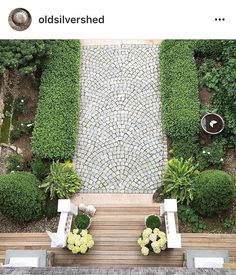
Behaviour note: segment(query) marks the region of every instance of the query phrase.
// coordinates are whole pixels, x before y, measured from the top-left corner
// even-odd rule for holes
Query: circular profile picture
[[[12,10],[10,14],[9,15],[8,20],[10,27],[17,31],[23,31],[27,29],[31,24],[32,19],[30,13],[25,9],[21,8],[17,8],[13,10]]]

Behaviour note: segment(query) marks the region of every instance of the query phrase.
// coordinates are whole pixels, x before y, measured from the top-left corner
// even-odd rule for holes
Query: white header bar
[[[158,39],[232,39],[236,38],[236,15],[235,17],[236,4],[235,0],[227,0],[223,1],[215,0],[75,0],[61,1],[43,0],[39,1],[27,0],[10,0],[8,1],[2,1],[0,12],[0,39]],[[17,31],[12,29],[8,22],[8,17],[11,11],[16,8],[23,8],[29,11],[32,17],[32,22],[30,27],[24,31]],[[97,21],[103,16],[104,23]],[[91,24],[90,19],[95,21]],[[84,24],[82,18],[86,21]]]

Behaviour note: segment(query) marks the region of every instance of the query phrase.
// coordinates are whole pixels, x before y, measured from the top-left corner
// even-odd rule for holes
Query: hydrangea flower
[[[78,234],[79,233],[79,229],[73,229],[73,234]]]
[[[147,228],[143,231],[142,235],[144,238],[148,238],[152,232],[152,229],[151,228]]]
[[[88,230],[82,230],[80,234],[83,238],[84,237],[88,234]]]
[[[161,232],[158,228],[155,228],[153,231],[154,234],[157,235]]]
[[[74,246],[73,250],[72,248],[72,253],[74,254],[78,254],[80,251],[80,247],[78,246]]]
[[[80,250],[81,254],[85,254],[86,253],[88,248],[87,245],[83,244],[80,246]]]
[[[143,242],[144,245],[146,245],[150,242],[149,238],[144,238],[142,242]]]
[[[157,241],[155,241],[151,243],[152,248],[154,249],[159,247],[160,245],[161,244]]]
[[[155,240],[156,242],[157,236],[157,235],[153,233],[151,235],[150,233],[149,239],[154,242]]]
[[[155,254],[159,254],[161,251],[160,247],[157,247],[153,249],[153,251]]]
[[[147,256],[149,253],[149,249],[146,247],[142,247],[141,252],[144,256]]]
[[[88,248],[92,248],[94,246],[94,242],[95,241],[92,240],[88,241],[87,246]]]

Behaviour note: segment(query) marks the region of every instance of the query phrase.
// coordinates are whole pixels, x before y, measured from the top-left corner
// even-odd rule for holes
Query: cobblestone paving
[[[159,83],[159,49],[157,45],[110,45],[108,46],[83,46],[81,56],[81,110],[78,137],[78,145],[74,161],[83,183],[82,192],[113,192],[136,193],[150,193],[158,187],[166,162],[166,143],[162,128]]]

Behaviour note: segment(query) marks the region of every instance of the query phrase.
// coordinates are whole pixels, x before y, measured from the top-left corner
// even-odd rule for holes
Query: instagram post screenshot
[[[235,1],[204,0],[87,0],[51,1],[10,0],[1,2],[0,17],[0,274],[26,275],[30,274],[155,275],[236,274],[236,30]]]

